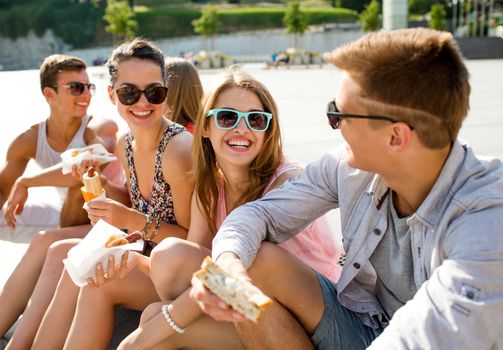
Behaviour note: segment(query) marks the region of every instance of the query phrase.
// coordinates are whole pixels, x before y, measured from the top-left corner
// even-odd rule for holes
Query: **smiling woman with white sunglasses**
[[[156,344],[161,348],[236,349],[242,347],[232,324],[219,323],[202,316],[201,310],[188,296],[191,275],[199,267],[203,258],[211,253],[211,242],[218,228],[229,213],[240,205],[256,199],[302,172],[301,166],[288,162],[283,155],[276,103],[265,86],[244,72],[232,68],[223,73],[221,84],[207,97],[197,123],[193,151],[193,179],[195,188],[192,200],[191,221],[187,240],[169,238],[160,243],[152,252],[150,267],[151,277],[162,300],[149,306],[142,315],[141,326],[122,342],[118,349],[141,348],[150,348]],[[323,217],[308,227],[295,239],[282,243],[282,247],[307,263],[313,268],[328,275],[334,280],[338,279],[340,268],[335,264],[341,252],[340,246],[330,238],[333,233]]]

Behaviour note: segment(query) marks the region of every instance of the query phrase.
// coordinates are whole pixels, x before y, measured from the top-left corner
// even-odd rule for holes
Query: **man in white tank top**
[[[6,162],[0,167],[0,209],[7,202],[4,212],[6,222],[9,227],[14,228],[16,224],[16,215],[22,214],[28,195],[28,188],[32,187],[47,186],[63,187],[60,192],[64,201],[63,208],[60,215],[60,226],[65,227],[88,223],[88,218],[82,207],[83,201],[80,191],[81,184],[70,175],[63,175],[61,171],[61,161],[60,154],[69,148],[81,147],[97,142],[95,132],[87,125],[91,118],[86,113],[96,86],[89,81],[85,62],[77,57],[56,54],[46,58],[40,67],[40,80],[42,92],[50,108],[50,115],[46,120],[33,126],[15,138],[8,148]],[[27,164],[32,158],[43,170],[35,174],[29,175],[24,174]]]

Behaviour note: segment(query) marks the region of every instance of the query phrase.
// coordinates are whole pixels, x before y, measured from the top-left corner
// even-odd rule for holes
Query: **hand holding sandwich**
[[[200,279],[196,277],[192,277],[192,288],[189,296],[199,305],[202,311],[217,321],[240,322],[248,320],[245,316],[231,308],[226,302],[208,290]],[[234,253],[223,253],[217,260],[217,264],[235,276],[251,281],[240,259]]]

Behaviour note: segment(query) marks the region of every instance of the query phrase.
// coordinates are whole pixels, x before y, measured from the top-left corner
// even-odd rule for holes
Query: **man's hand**
[[[195,277],[192,277],[192,288],[190,292],[190,297],[199,305],[203,312],[218,321],[239,322],[247,320],[245,316],[238,312],[233,310],[227,303],[211,292],[205,287],[202,281]],[[218,264],[224,269],[236,276],[241,276],[246,279],[250,280],[240,259],[232,253],[223,253],[218,259]]]
[[[28,188],[25,184],[23,178],[19,178],[14,184],[10,192],[9,196],[7,200],[7,207],[4,216],[7,224],[10,229],[14,229],[16,224],[16,220],[15,215],[19,215],[23,212],[26,201],[28,197]]]
[[[99,162],[91,160],[85,160],[81,162],[80,166],[74,165],[72,167],[72,176],[76,179],[81,182],[83,181],[82,178],[84,174],[88,171],[91,166],[95,169],[100,169],[101,165]]]

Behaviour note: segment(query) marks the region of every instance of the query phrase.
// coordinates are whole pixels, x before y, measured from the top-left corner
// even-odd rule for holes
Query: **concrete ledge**
[[[456,38],[456,39],[465,58],[472,59],[492,59],[503,58],[503,39],[495,37],[471,37],[469,38]]]
[[[141,314],[140,311],[133,310],[119,307],[120,308],[116,308],[115,317],[115,324],[113,337],[109,346],[109,350],[116,349],[122,340],[131,333],[138,327]]]

